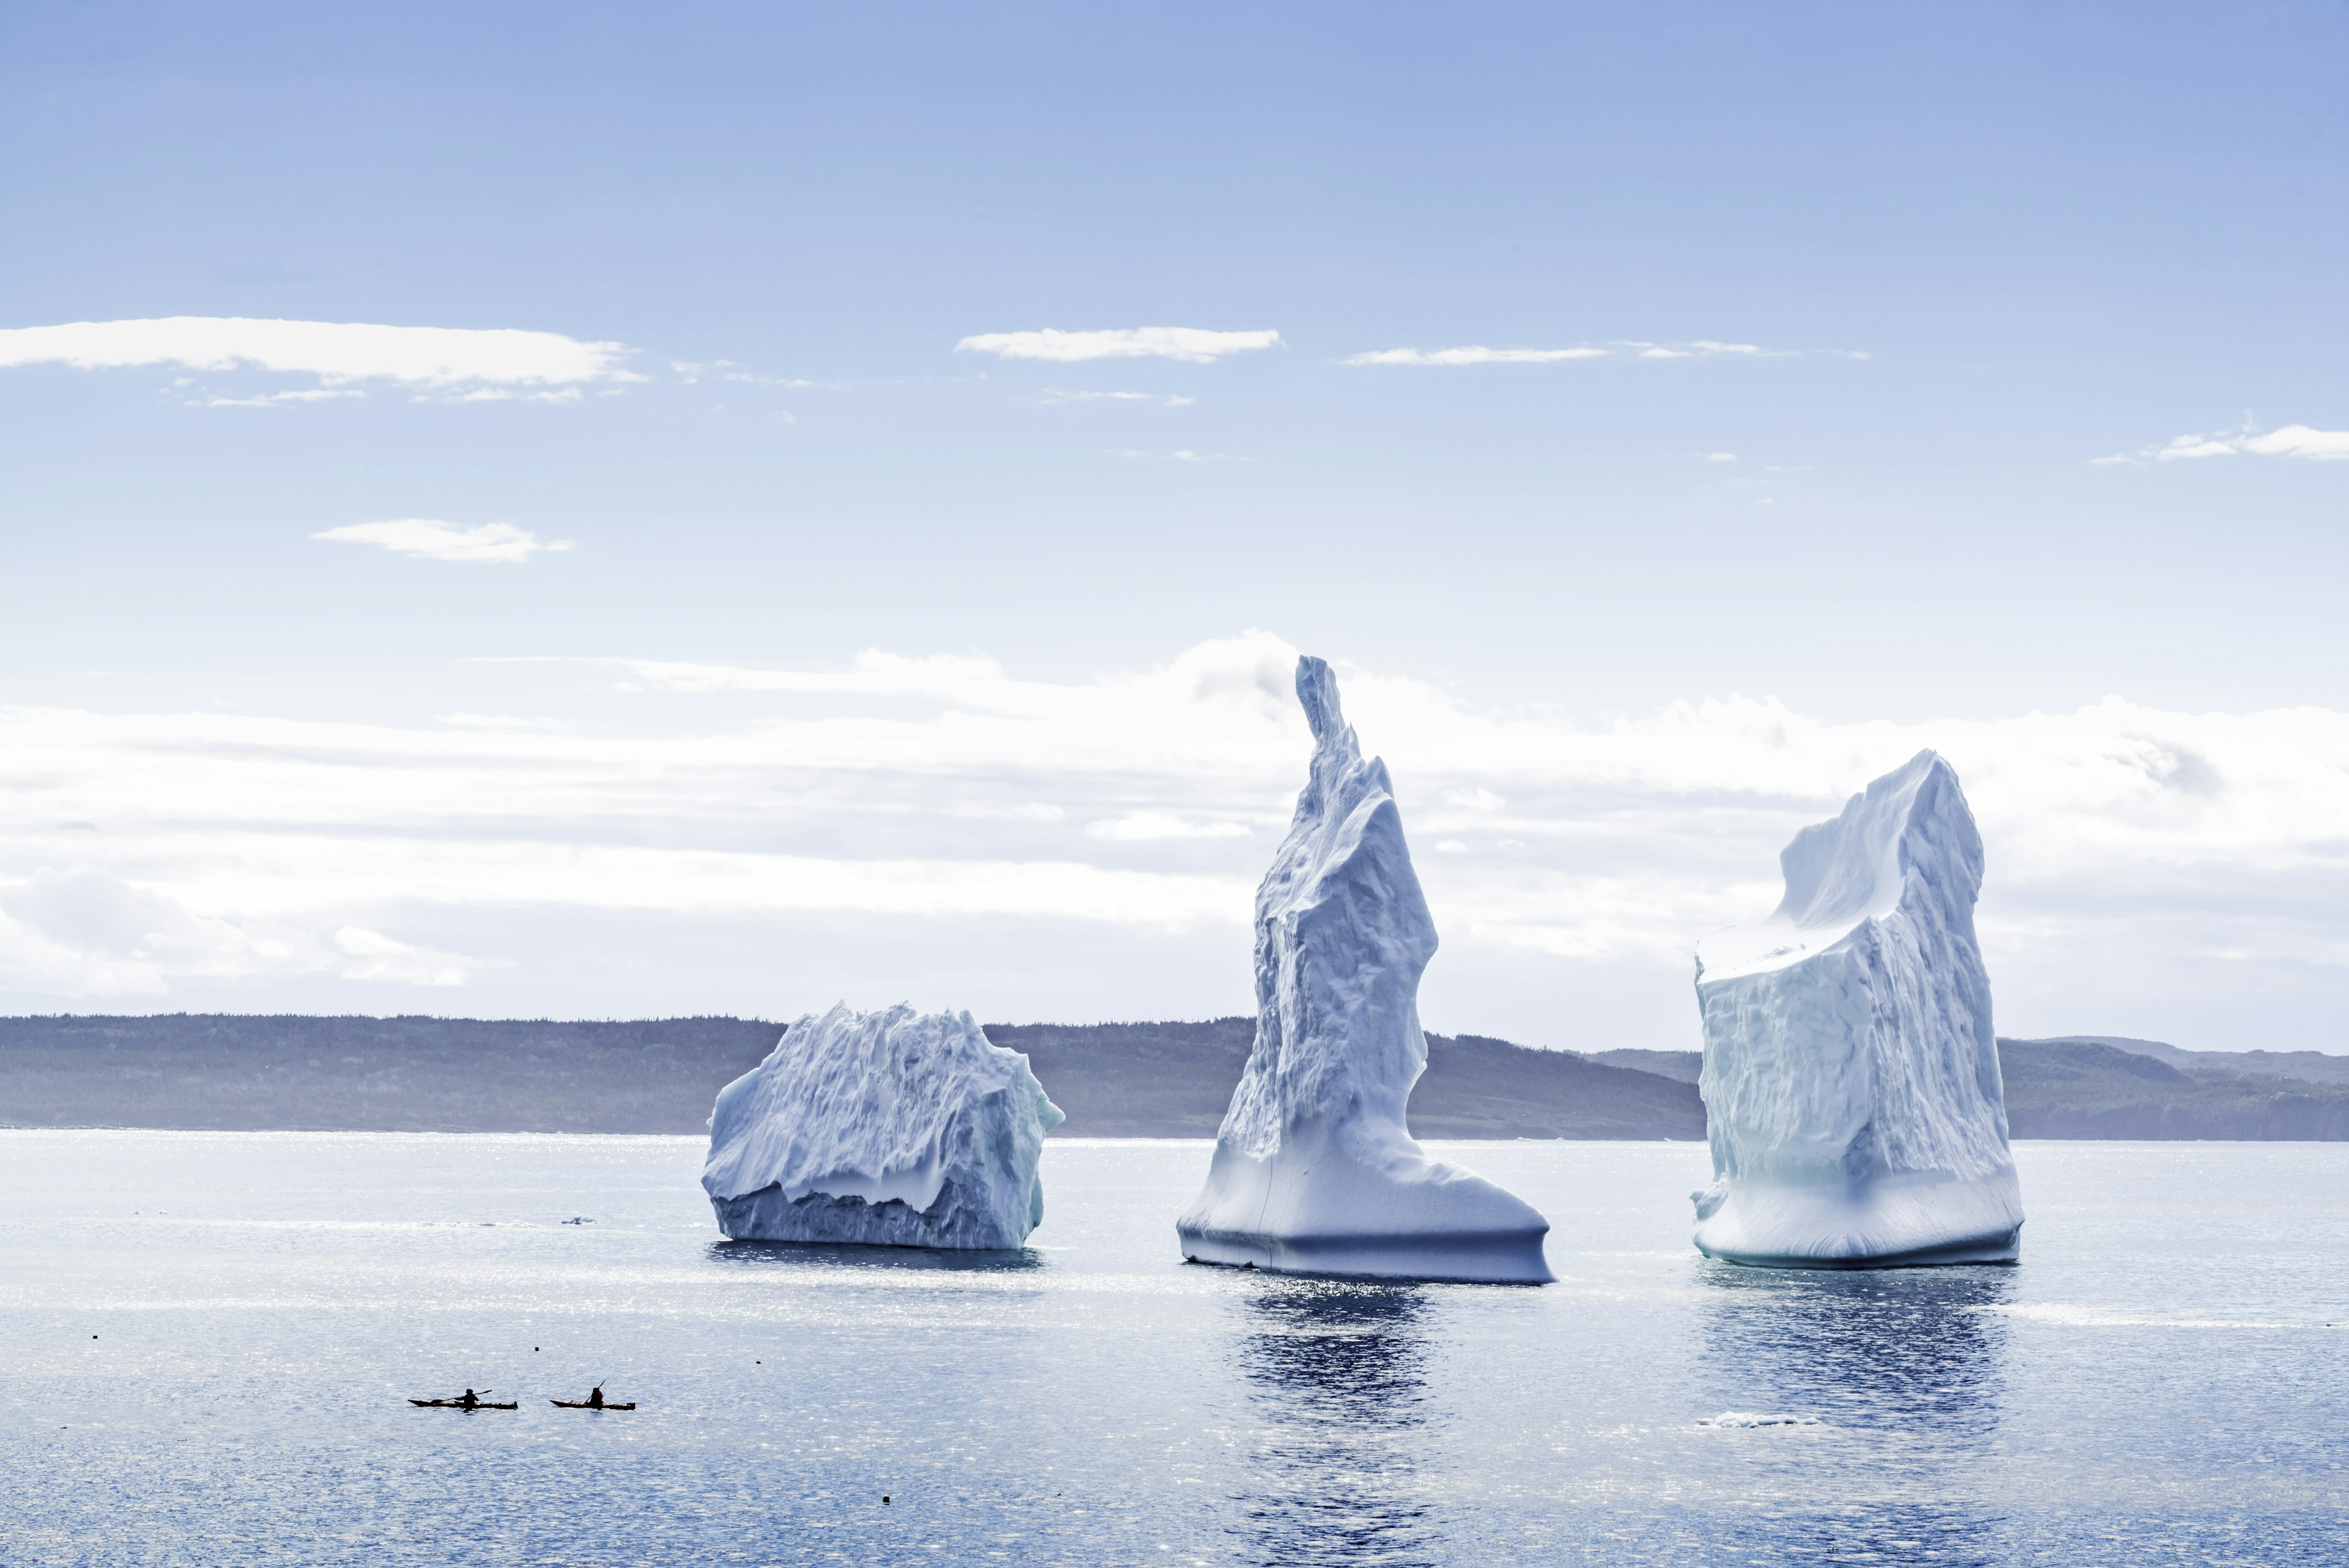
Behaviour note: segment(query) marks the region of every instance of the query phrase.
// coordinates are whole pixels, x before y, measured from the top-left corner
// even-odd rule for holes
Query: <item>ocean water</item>
[[[1692,1253],[1686,1194],[1707,1176],[1700,1146],[1579,1143],[1443,1146],[1547,1212],[1557,1284],[1536,1288],[1312,1282],[1182,1264],[1171,1222],[1205,1172],[1206,1143],[1058,1140],[1047,1147],[1047,1222],[1023,1253],[983,1256],[735,1245],[718,1237],[696,1183],[701,1147],[685,1138],[0,1131],[0,1564],[491,1563],[1628,1564],[2349,1564],[2349,1145],[2020,1145],[2028,1220],[2020,1266],[1832,1275],[1738,1270]],[[405,1400],[472,1386],[521,1399],[515,1412],[414,1409]],[[556,1411],[598,1379],[636,1413]]]

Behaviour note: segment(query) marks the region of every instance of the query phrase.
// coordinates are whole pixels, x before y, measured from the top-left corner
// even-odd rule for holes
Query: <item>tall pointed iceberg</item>
[[[1257,892],[1254,955],[1259,1020],[1252,1053],[1221,1128],[1206,1187],[1176,1225],[1185,1258],[1198,1262],[1322,1273],[1506,1282],[1549,1280],[1541,1248],[1547,1223],[1527,1204],[1466,1170],[1430,1158],[1406,1131],[1405,1102],[1427,1059],[1414,997],[1438,939],[1413,870],[1383,762],[1363,759],[1326,662],[1300,658],[1295,683],[1317,746],[1290,830]]]
[[[1840,1268],[2014,1261],[2023,1216],[2009,1144],[1988,981],[1972,923],[1983,868],[1982,846],[1953,769],[1929,749],[1851,799],[1838,818],[1800,831],[1782,855],[1785,898],[1767,921],[1708,938],[1698,949],[1696,988],[1705,1032],[1701,1081],[1716,1180],[1695,1197],[1697,1247],[1710,1256],[1756,1265]]]

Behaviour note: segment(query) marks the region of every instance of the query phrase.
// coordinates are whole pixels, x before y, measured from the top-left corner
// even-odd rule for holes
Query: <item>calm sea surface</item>
[[[2022,1265],[1829,1276],[1735,1269],[1692,1252],[1686,1193],[1707,1176],[1700,1146],[1567,1143],[1444,1146],[1548,1214],[1554,1286],[1509,1288],[1315,1282],[1181,1264],[1171,1222],[1205,1172],[1206,1143],[1055,1141],[1047,1148],[1047,1220],[1028,1251],[983,1257],[725,1244],[696,1185],[701,1145],[687,1138],[0,1131],[0,1563],[1215,1563],[1222,1564],[2349,1563],[2349,1145],[2021,1145],[2028,1221]],[[471,1386],[522,1399],[518,1412],[417,1410],[404,1400]],[[598,1379],[635,1414],[554,1410]]]

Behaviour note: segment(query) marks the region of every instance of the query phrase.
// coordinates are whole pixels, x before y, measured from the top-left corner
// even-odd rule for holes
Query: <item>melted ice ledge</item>
[[[1296,682],[1317,746],[1290,830],[1256,895],[1255,972],[1260,1019],[1252,1053],[1221,1128],[1206,1187],[1177,1224],[1184,1254],[1192,1261],[1309,1272],[1506,1282],[1549,1280],[1541,1248],[1548,1225],[1530,1206],[1467,1170],[1429,1158],[1407,1132],[1404,1105],[1427,1057],[1415,1004],[1416,986],[1438,940],[1411,862],[1383,762],[1362,758],[1327,663],[1310,657],[1299,660]]]
[[[1044,1135],[1062,1120],[1019,1053],[992,1045],[967,1012],[918,1014],[905,1004],[866,1014],[843,1005],[793,1023],[762,1064],[719,1092],[712,1116],[710,1153],[702,1179],[722,1231],[735,1239],[963,1248],[1018,1248],[1043,1217],[1039,1161]]]
[[[1980,838],[1953,770],[1929,750],[1855,795],[1837,819],[1799,832],[1782,856],[1786,896],[1766,922],[1709,939],[1699,947],[1697,992],[1705,1032],[1702,1078],[1716,1182],[1696,1195],[1698,1248],[1732,1262],[1779,1266],[1844,1267],[2014,1260],[2023,1217],[2008,1139],[1989,987],[1971,919],[1984,867]]]

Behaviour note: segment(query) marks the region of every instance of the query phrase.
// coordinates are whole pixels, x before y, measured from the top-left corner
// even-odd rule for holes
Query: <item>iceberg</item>
[[[1696,1194],[1695,1245],[1710,1257],[1760,1266],[1838,1268],[2015,1261],[2023,1215],[2009,1142],[1988,981],[1972,923],[1983,867],[1982,846],[1954,770],[1929,749],[1851,799],[1837,818],[1800,831],[1781,856],[1785,897],[1767,921],[1710,937],[1698,948],[1696,989],[1704,1029],[1701,1083],[1716,1181]]]
[[[864,1013],[843,1005],[795,1022],[761,1064],[720,1091],[710,1120],[711,1146],[702,1179],[722,1231],[732,1239],[968,1249],[1017,1248],[1043,1219],[1040,1157],[1045,1134],[1063,1120],[1019,1053],[991,1044],[968,1013],[917,1013],[908,1005]]]
[[[1415,1004],[1418,981],[1438,942],[1432,919],[1413,870],[1384,763],[1364,758],[1341,713],[1335,677],[1322,659],[1300,658],[1295,683],[1317,746],[1291,826],[1256,896],[1254,959],[1258,1022],[1251,1054],[1222,1124],[1204,1190],[1176,1224],[1184,1256],[1193,1262],[1317,1273],[1498,1282],[1547,1282],[1544,1218],[1526,1203],[1467,1170],[1429,1158],[1406,1130],[1405,1102],[1427,1059]]]

